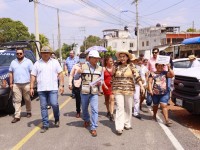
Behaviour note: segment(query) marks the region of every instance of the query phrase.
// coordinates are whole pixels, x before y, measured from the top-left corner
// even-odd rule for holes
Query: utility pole
[[[61,46],[61,39],[60,35],[61,37],[60,32],[60,26],[59,13],[59,9],[57,9],[57,13],[58,25],[58,44],[59,54],[60,60],[62,63],[62,59]]]
[[[35,40],[38,41],[39,41],[39,32],[38,17],[38,3],[37,5],[38,1],[39,0],[34,0],[34,10],[35,24]],[[36,58],[38,61],[39,58],[39,56],[36,49]],[[36,42],[37,46],[40,52],[40,46],[38,42]]]
[[[54,34],[52,34],[53,42],[53,49],[55,52],[54,40]]]
[[[138,14],[138,0],[136,0],[134,1],[136,8],[136,21],[137,35],[137,57],[139,57],[139,25],[138,21],[139,23]]]
[[[82,31],[84,35],[84,44],[83,42],[84,46],[85,52],[86,50],[86,32],[85,27],[80,27],[80,31]]]
[[[195,29],[194,26],[194,21],[193,20],[192,25],[193,33]]]

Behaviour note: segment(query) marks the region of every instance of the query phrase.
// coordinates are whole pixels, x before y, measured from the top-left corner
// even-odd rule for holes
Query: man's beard
[[[21,59],[22,61],[24,57],[20,57],[19,59],[18,57],[16,58],[20,61]]]

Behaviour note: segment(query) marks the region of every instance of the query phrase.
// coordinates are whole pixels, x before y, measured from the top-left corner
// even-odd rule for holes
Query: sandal
[[[171,127],[172,122],[168,121],[164,124],[168,127]]]

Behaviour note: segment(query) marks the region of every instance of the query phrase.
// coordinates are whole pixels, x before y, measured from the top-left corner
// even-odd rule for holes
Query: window
[[[149,46],[149,41],[146,41],[146,46]]]
[[[131,44],[130,42],[130,47],[134,47],[132,42]]]
[[[144,47],[144,42],[142,42],[142,47]]]

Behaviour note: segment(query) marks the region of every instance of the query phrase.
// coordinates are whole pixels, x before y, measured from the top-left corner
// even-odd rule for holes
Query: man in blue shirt
[[[15,110],[14,118],[12,121],[12,123],[16,123],[16,122],[20,121],[21,110],[21,106],[22,96],[23,96],[26,106],[27,115],[27,119],[31,117],[31,108],[30,89],[30,73],[32,69],[33,65],[32,61],[31,60],[24,57],[24,50],[21,48],[17,48],[16,50],[16,54],[17,58],[12,61],[9,68],[9,72],[10,86],[11,90],[13,90],[13,103]]]
[[[75,52],[72,50],[71,52],[70,50],[70,55],[71,56],[67,57],[64,68],[65,74],[66,76],[70,75],[71,69],[72,71],[73,66],[79,62],[79,58],[75,56]],[[75,94],[73,93],[75,93],[73,89],[72,90],[72,98],[75,98]],[[72,85],[74,88],[73,82]]]

